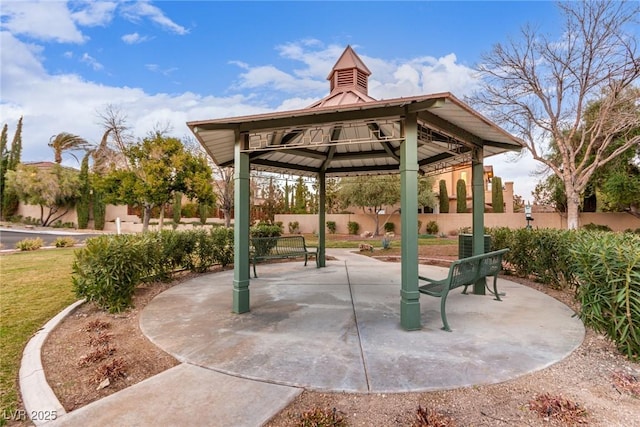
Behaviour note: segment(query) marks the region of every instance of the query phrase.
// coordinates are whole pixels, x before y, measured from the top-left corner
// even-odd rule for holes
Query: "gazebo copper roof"
[[[404,138],[403,119],[408,113],[416,113],[418,120],[418,164],[422,174],[436,173],[456,164],[470,161],[472,147],[484,147],[484,157],[521,149],[522,142],[496,125],[448,92],[410,97],[376,100],[368,96],[368,78],[371,73],[349,45],[328,76],[331,90],[329,95],[304,109],[245,116],[187,122],[189,127],[218,166],[234,166],[234,145],[241,135],[245,135],[243,151],[249,153],[251,168],[271,172],[314,176],[322,171],[328,176],[398,173],[400,161],[400,145]]]

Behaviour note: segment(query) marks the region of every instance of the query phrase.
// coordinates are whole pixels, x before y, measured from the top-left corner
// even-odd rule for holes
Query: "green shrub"
[[[299,223],[298,221],[288,222],[288,229],[290,234],[300,234]]]
[[[179,224],[181,220],[182,206],[181,206],[183,194],[177,191],[174,195],[174,199],[172,207],[172,218],[173,222],[172,226],[174,230],[176,229]]]
[[[199,204],[198,207],[199,217],[201,224],[206,224],[207,219],[211,210],[209,206],[205,204]]]
[[[234,232],[233,228],[222,227],[210,230],[210,236],[213,243],[213,259],[214,263],[219,264],[223,267],[233,263],[234,259]]]
[[[433,221],[429,221],[426,225],[426,229],[427,234],[432,234],[434,235],[438,233],[439,229],[437,222],[432,220]]]
[[[134,290],[149,267],[147,263],[147,251],[145,247],[148,243],[149,238],[137,235],[109,235],[87,239],[85,248],[76,252],[72,270],[72,280],[76,296],[93,302],[99,307],[110,312],[120,312],[131,307]]]
[[[64,222],[64,224],[61,220],[57,220],[53,225],[52,223],[52,228],[75,228],[75,224],[72,222]]]
[[[212,266],[215,264],[214,253],[215,245],[212,238],[210,238],[210,232],[201,229],[199,230],[191,230],[190,233],[193,237],[194,241],[194,245],[186,264],[185,267],[194,272],[205,272]]]
[[[183,218],[194,218],[198,216],[198,205],[194,203],[187,203],[182,206],[181,213]]]
[[[359,225],[357,222],[353,221],[349,221],[348,224],[348,231],[350,235],[357,235],[359,231]]]
[[[36,250],[40,248],[44,245],[44,241],[40,238],[27,238],[17,242],[15,247],[21,251],[31,251]]]
[[[395,231],[395,223],[390,222],[386,222],[385,224],[384,222],[384,229],[385,233],[394,233]]]
[[[606,225],[590,223],[583,226],[582,229],[588,231],[607,231],[611,232],[613,230],[607,225]]]
[[[579,283],[578,295],[581,305],[580,317],[586,325],[606,334],[614,341],[621,352],[631,359],[640,360],[640,236],[628,233],[601,233],[591,232],[577,234],[571,252],[573,256],[574,271]]]
[[[251,228],[250,229],[250,237],[253,238],[278,237],[281,235],[281,230],[280,226],[276,225],[270,225],[266,223],[261,223],[256,226]],[[268,253],[276,244],[276,240],[274,239],[267,240],[253,241],[253,246],[258,256]]]
[[[327,228],[331,234],[335,234],[336,232],[336,222],[334,221],[326,221],[326,224]]]
[[[72,247],[76,245],[77,244],[77,240],[70,236],[66,236],[62,237],[59,237],[55,239],[54,243],[55,247],[61,248],[62,247]]]

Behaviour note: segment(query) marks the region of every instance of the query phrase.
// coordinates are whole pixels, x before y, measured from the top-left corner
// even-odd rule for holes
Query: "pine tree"
[[[466,183],[463,179],[459,179],[456,186],[457,208],[457,213],[467,213],[467,202]]]
[[[8,126],[6,123],[3,127],[2,132],[0,138],[0,211],[2,211],[2,201],[4,200],[5,186],[5,177],[7,169],[8,164],[8,160],[9,154],[7,148],[7,140]]]
[[[21,135],[22,129],[22,117],[19,118],[10,151],[6,154],[6,135],[4,127],[2,137],[4,140],[2,144],[4,147],[4,152],[2,158],[4,164],[4,159],[6,159],[6,166],[3,165],[2,172],[2,179],[4,180],[5,173],[9,170],[15,170],[21,161],[22,141]],[[2,191],[0,202],[0,217],[3,219],[7,219],[14,215],[18,208],[19,202],[17,194],[12,191],[4,191],[4,181]]]
[[[21,162],[22,140],[21,134],[22,130],[22,122],[23,118],[21,116],[18,122],[10,150],[9,159],[8,170],[16,170],[17,165]]]
[[[91,189],[89,178],[89,152],[84,157],[82,161],[79,177],[80,179],[80,196],[76,207],[78,226],[79,229],[85,229],[88,227],[90,207]]]
[[[445,180],[439,180],[439,209],[440,213],[449,213],[449,198]]]
[[[492,205],[494,213],[504,213],[504,199],[502,186],[502,182],[500,177],[492,177]]]
[[[106,205],[104,201],[104,195],[99,191],[94,191],[93,196],[93,203],[94,225],[95,230],[103,230],[105,223]]]

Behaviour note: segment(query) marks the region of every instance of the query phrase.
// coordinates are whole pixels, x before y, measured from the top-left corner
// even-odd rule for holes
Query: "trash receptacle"
[[[473,234],[459,234],[459,251],[458,253],[459,259],[465,258],[473,256]],[[484,235],[484,253],[490,252],[491,240],[491,235]]]

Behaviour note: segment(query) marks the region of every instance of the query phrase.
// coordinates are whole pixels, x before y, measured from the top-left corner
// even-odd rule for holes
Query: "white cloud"
[[[180,35],[184,35],[189,33],[189,30],[182,26],[174,22],[163,13],[160,9],[146,1],[138,1],[134,3],[127,3],[123,5],[122,13],[125,18],[137,23],[143,18],[147,18],[167,30]]]
[[[74,21],[83,26],[105,26],[112,21],[117,6],[117,2],[103,1],[88,0],[80,2],[75,2],[70,5],[75,10],[70,14]]]
[[[145,36],[141,36],[136,31],[135,33],[127,34],[122,36],[121,39],[127,44],[137,44],[149,40],[149,37]]]
[[[98,71],[104,68],[102,64],[101,64],[94,58],[87,53],[86,52],[82,55],[81,60],[81,62],[83,62],[89,65],[94,71]]]
[[[27,2],[11,1],[4,1],[0,10],[3,26],[13,34],[26,36],[43,41],[81,43],[85,41],[85,37],[77,28],[65,2],[55,1],[31,1]]]

